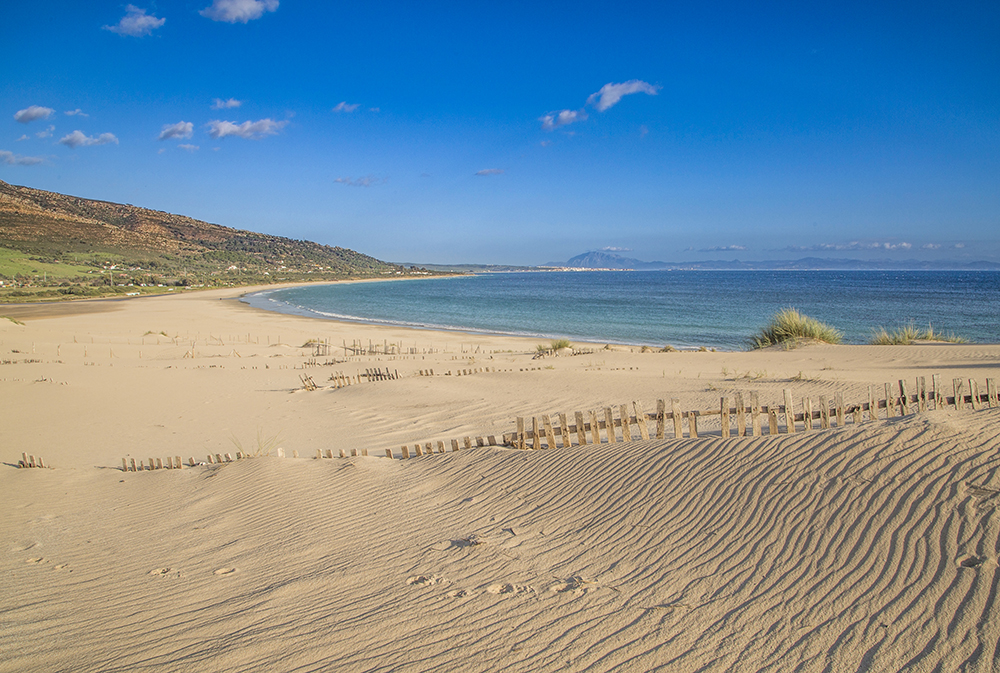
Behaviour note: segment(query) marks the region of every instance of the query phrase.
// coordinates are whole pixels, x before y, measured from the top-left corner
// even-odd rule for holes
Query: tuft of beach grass
[[[873,345],[909,345],[917,341],[928,341],[952,343],[968,343],[968,340],[953,333],[943,334],[935,332],[930,324],[926,330],[917,329],[912,321],[889,332],[883,326],[872,330],[872,336],[869,343]]]
[[[787,308],[780,311],[772,317],[770,322],[755,335],[750,338],[749,344],[752,349],[759,349],[778,344],[785,344],[801,338],[806,339],[812,339],[832,344],[838,344],[842,342],[843,335],[840,331],[815,319],[804,315],[794,308]]]

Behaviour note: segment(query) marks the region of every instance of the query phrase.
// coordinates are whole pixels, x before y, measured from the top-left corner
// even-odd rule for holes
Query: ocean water
[[[781,308],[793,307],[842,331],[847,343],[867,343],[875,327],[891,329],[911,322],[921,328],[931,325],[937,333],[954,333],[974,342],[1000,343],[1000,271],[682,271],[596,272],[537,272],[300,287],[255,293],[243,299],[254,306],[276,311],[333,319],[424,328],[568,339],[574,341],[737,350]]]

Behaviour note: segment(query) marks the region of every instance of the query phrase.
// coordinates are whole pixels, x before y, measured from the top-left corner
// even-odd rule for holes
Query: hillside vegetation
[[[93,200],[0,183],[0,302],[164,291],[165,287],[213,287],[310,280],[328,280],[422,274],[427,271],[390,264],[348,249],[225,227],[187,217],[130,205]]]

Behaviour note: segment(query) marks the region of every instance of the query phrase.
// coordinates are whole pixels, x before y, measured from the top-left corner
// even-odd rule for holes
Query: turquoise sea
[[[593,272],[531,272],[371,283],[321,285],[266,291],[247,296],[243,301],[264,309],[331,319],[424,328],[551,338],[564,337],[573,341],[661,346],[738,349],[781,308],[792,307],[843,331],[847,343],[867,343],[873,329],[882,326],[889,329],[912,322],[918,327],[933,326],[935,331],[960,335],[972,342],[1000,343],[1000,271],[597,271]]]

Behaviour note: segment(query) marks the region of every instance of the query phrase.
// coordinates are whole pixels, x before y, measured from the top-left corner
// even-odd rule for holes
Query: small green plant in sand
[[[759,349],[778,344],[786,344],[793,343],[797,339],[812,339],[831,344],[838,344],[842,342],[842,333],[838,330],[817,320],[804,315],[794,308],[787,308],[778,312],[771,320],[758,334],[751,337],[749,342],[750,348]]]
[[[559,339],[557,340],[553,340],[548,344],[537,344],[536,350],[540,353],[554,352],[562,349],[571,348],[571,342],[566,339]]]
[[[967,343],[966,339],[952,333],[946,334],[936,333],[930,324],[926,330],[917,329],[912,321],[907,324],[898,327],[891,331],[887,331],[883,326],[872,330],[871,345],[908,345],[918,341],[928,341],[954,343]]]
[[[169,338],[169,335],[164,331],[154,331],[150,330],[143,334],[143,336],[157,335],[161,335],[165,337]]]
[[[237,450],[247,456],[252,457],[257,457],[270,455],[271,451],[280,443],[280,433],[272,436],[265,435],[262,429],[258,427],[256,434],[255,446],[245,447],[235,434],[231,436],[230,440]]]
[[[1,317],[15,324],[20,325],[24,325],[24,323],[12,317],[8,316],[0,316]]]

